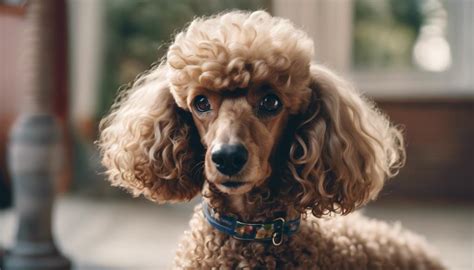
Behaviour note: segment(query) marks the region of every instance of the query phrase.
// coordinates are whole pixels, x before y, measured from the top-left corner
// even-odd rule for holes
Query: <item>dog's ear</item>
[[[311,66],[310,96],[307,110],[298,116],[300,121],[295,131],[294,139],[290,147],[289,166],[291,175],[297,182],[297,206],[301,209],[311,209],[314,215],[319,216],[332,212],[346,214],[358,207],[375,198],[381,189],[386,178],[394,176],[404,163],[405,155],[402,135],[372,103],[362,97],[347,83],[327,69],[319,66]]]
[[[126,188],[136,196],[142,194],[153,201],[164,202],[190,200],[200,191],[203,183],[203,176],[201,167],[198,163],[203,160],[203,150],[191,117],[177,106],[169,90],[166,67],[162,66],[151,69],[135,82],[131,88],[124,91],[113,106],[110,114],[102,120],[100,126],[101,132],[98,144],[102,155],[102,163],[107,169],[106,173],[112,185]]]

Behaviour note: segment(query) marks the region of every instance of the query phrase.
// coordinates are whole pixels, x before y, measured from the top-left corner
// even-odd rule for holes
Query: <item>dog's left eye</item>
[[[197,96],[194,100],[194,106],[198,112],[206,112],[211,110],[211,106],[208,99],[204,96],[200,95],[201,96]]]
[[[272,114],[276,113],[281,107],[283,105],[277,96],[273,94],[270,94],[266,96],[260,101],[259,108],[259,110],[261,113]]]

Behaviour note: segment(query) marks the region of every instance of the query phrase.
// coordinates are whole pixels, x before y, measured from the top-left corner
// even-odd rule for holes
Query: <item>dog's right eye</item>
[[[274,94],[270,94],[266,96],[260,101],[258,112],[263,116],[267,116],[274,115],[279,111],[282,106],[282,104],[279,98]]]
[[[194,105],[195,109],[199,112],[206,112],[211,110],[211,106],[206,96],[200,95],[201,96],[197,96],[194,100]]]

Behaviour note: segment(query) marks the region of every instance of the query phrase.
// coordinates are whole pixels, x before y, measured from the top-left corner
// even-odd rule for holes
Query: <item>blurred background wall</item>
[[[17,46],[20,39],[21,31],[23,24],[24,9],[4,5],[0,7],[0,37],[10,37],[1,39],[0,46],[0,60],[1,58],[0,71],[0,206],[4,207],[9,205],[11,200],[9,184],[7,180],[6,162],[5,158],[6,148],[7,134],[12,122],[18,111],[16,105],[19,100],[20,94],[16,92],[19,85],[15,77],[15,69],[19,68],[16,59],[20,52]]]

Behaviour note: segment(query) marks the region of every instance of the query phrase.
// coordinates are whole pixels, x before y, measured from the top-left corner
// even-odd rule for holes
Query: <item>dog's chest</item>
[[[175,264],[178,269],[273,269],[312,269],[307,267],[312,264],[314,259],[315,246],[311,236],[307,233],[307,228],[301,230],[296,234],[285,240],[281,246],[274,246],[271,242],[251,241],[244,241],[235,239],[230,236],[218,231],[210,225],[200,212],[195,214],[190,223],[190,230],[186,232],[184,237],[179,246],[176,256]]]

